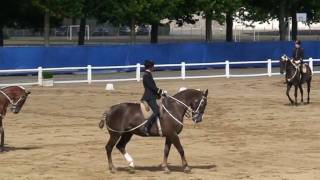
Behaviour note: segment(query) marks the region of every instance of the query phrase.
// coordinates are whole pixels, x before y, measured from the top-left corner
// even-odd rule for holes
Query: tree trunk
[[[286,5],[285,1],[280,1],[280,9],[278,18],[279,20],[279,27],[280,41],[285,41],[286,39],[287,28],[286,30],[285,12]]]
[[[151,26],[151,36],[150,43],[158,43],[158,34],[159,24],[158,22],[156,23],[152,23]]]
[[[228,12],[226,15],[226,41],[228,42],[232,42],[233,40],[233,17],[231,12]]]
[[[0,27],[0,47],[4,46],[4,33],[3,30],[4,28],[1,24]]]
[[[134,18],[131,19],[130,28],[130,43],[133,44],[136,42],[136,38],[135,27],[136,27],[135,20]]]
[[[86,33],[85,34],[86,30],[86,16],[85,16],[81,18],[80,21],[80,25],[78,37],[78,45],[84,45],[85,41],[85,37]]]
[[[297,40],[298,29],[298,25],[296,13],[297,13],[296,10],[292,10],[291,12],[292,22],[292,28],[291,39],[295,41],[296,40]]]
[[[206,13],[206,18],[205,22],[206,26],[205,29],[206,27],[205,31],[206,30],[205,34],[206,36],[206,42],[211,42],[212,40],[212,13]]]
[[[72,21],[71,24],[74,25],[77,23],[77,19],[74,17],[72,17]]]
[[[45,10],[44,23],[44,44],[45,46],[49,46],[50,30],[50,13],[48,9]]]

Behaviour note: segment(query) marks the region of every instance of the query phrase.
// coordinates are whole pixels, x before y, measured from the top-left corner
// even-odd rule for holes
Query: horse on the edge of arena
[[[202,91],[192,89],[188,89],[180,92],[173,96],[168,96],[162,99],[162,109],[160,121],[162,131],[162,135],[166,138],[164,150],[164,157],[161,166],[166,173],[170,172],[167,161],[167,160],[172,143],[177,148],[182,160],[182,166],[185,173],[189,173],[191,170],[186,160],[183,147],[180,142],[178,135],[183,129],[183,122],[184,116],[188,116],[191,111],[192,115],[192,119],[195,124],[202,121],[203,116],[207,103],[208,90]],[[129,171],[134,172],[134,163],[132,157],[126,152],[125,147],[133,135],[145,136],[141,128],[146,122],[138,103],[123,103],[113,106],[104,114],[104,118],[100,121],[99,126],[102,129],[105,123],[110,135],[109,140],[105,147],[108,159],[109,169],[113,174],[116,170],[115,166],[113,164],[111,155],[114,145],[120,151],[129,164]],[[151,129],[151,136],[160,136],[158,130],[156,123],[154,123]]]
[[[304,102],[303,97],[303,90],[302,85],[307,82],[307,89],[308,95],[307,102],[309,105],[310,101],[310,92],[312,76],[312,71],[309,65],[305,63],[306,69],[306,74],[305,72],[302,76],[302,72],[300,72],[300,68],[293,62],[293,59],[289,59],[286,55],[281,56],[280,65],[280,72],[282,75],[285,71],[286,73],[286,79],[287,89],[286,94],[289,100],[292,105],[298,105],[297,100],[297,90],[299,86],[299,88],[301,95],[301,103],[303,103]],[[289,93],[292,86],[296,87],[295,88],[295,92],[294,94],[295,98],[295,101],[292,100]]]
[[[0,151],[2,152],[4,149],[4,133],[3,120],[6,114],[8,105],[11,105],[10,110],[15,114],[19,113],[23,106],[30,92],[28,91],[24,88],[20,86],[9,86],[0,89],[0,132],[1,136]]]

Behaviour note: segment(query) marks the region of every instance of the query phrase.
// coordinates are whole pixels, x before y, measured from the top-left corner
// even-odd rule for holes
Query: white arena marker
[[[188,89],[185,87],[180,87],[179,92],[186,90]]]
[[[114,90],[114,87],[112,83],[108,83],[106,86],[105,90],[110,91]]]
[[[54,81],[51,79],[43,79],[42,82],[42,86],[45,87],[50,87],[54,86]]]

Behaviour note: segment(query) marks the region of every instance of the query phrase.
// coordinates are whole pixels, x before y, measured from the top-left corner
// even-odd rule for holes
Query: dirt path
[[[32,93],[20,115],[8,114],[5,120],[6,140],[7,152],[0,154],[0,180],[33,179],[95,179],[209,179],[233,179],[284,180],[319,179],[320,175],[320,112],[319,77],[314,78],[310,105],[302,105],[298,107],[287,106],[288,101],[284,93],[285,89],[280,77],[264,78],[247,78],[217,79],[178,81],[159,81],[159,85],[173,94],[182,86],[193,88],[209,89],[209,97],[207,111],[204,121],[195,129],[189,119],[185,123],[185,128],[180,136],[185,150],[187,159],[192,168],[192,174],[184,174],[180,166],[181,162],[176,149],[172,148],[169,158],[170,166],[172,173],[168,175],[164,174],[158,167],[162,159],[164,139],[133,137],[127,149],[134,158],[137,169],[135,174],[130,174],[126,171],[127,163],[116,149],[113,154],[114,162],[119,169],[118,174],[110,174],[107,170],[106,157],[104,147],[106,140],[105,131],[101,131],[97,126],[103,111],[113,104],[129,101],[137,101],[142,93],[141,84],[135,82],[115,84],[116,92],[104,92],[104,85],[96,85],[58,86],[51,88],[31,87]]]

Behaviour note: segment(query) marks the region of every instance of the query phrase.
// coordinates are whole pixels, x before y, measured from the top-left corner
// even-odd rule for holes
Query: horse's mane
[[[187,94],[193,95],[197,94],[202,93],[202,91],[194,89],[188,89],[181,91],[174,95],[173,97],[177,98],[185,96]]]
[[[25,90],[26,89],[22,86],[18,86],[12,85],[13,86],[9,86],[1,87],[0,89],[5,89],[13,87],[17,87],[23,89],[21,90]]]

